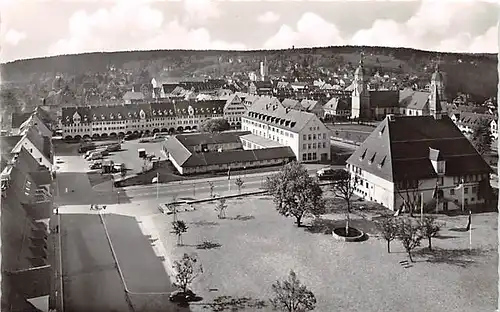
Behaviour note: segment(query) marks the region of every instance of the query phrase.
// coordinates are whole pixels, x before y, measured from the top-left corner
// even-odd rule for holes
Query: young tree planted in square
[[[180,288],[184,293],[187,292],[188,288],[194,280],[196,278],[203,273],[203,268],[201,264],[195,256],[184,253],[183,258],[174,262],[173,268],[176,272],[174,285]]]
[[[265,188],[273,198],[274,203],[278,212],[286,217],[290,216],[295,217],[297,226],[301,227],[301,222],[304,216],[310,214],[318,216],[325,212],[325,203],[322,196],[323,192],[317,180],[310,177],[306,169],[300,164],[296,162],[292,162],[285,165],[279,173],[267,178]]]
[[[316,303],[315,295],[304,285],[300,281],[297,277],[295,272],[291,270],[287,279],[283,281],[277,281],[272,286],[274,297],[270,301],[274,309],[285,312],[305,312],[314,310]]]
[[[173,233],[177,236],[177,244],[178,246],[182,246],[183,242],[182,241],[182,234],[186,232],[188,228],[185,222],[181,220],[177,220],[172,222],[173,229]]]
[[[428,246],[429,250],[432,250],[432,246],[431,239],[434,237],[436,237],[440,230],[440,227],[436,220],[436,217],[432,216],[425,216],[422,221],[419,221],[420,229],[421,234],[423,237],[428,239]]]
[[[394,216],[385,216],[378,222],[377,223],[378,226],[382,237],[387,243],[387,250],[389,254],[390,252],[390,243],[397,238],[398,230],[398,223]]]
[[[241,191],[241,187],[243,186],[244,182],[239,176],[235,181],[235,183],[238,189],[238,192],[240,195]]]
[[[218,213],[218,218],[220,219],[224,219],[226,216],[226,210],[227,208],[226,199],[222,198],[220,198],[216,204],[216,206],[215,208]]]
[[[351,209],[352,202],[352,198],[357,187],[361,183],[360,179],[356,176],[352,176],[349,172],[345,171],[345,174],[341,177],[339,179],[333,186],[333,192],[335,197],[345,201],[346,205],[346,228],[345,226],[346,236],[349,232],[349,225]]]
[[[402,218],[398,225],[398,238],[401,242],[409,257],[411,262],[414,262],[411,253],[416,247],[420,246],[422,236],[420,232],[420,225],[412,221],[412,219]]]

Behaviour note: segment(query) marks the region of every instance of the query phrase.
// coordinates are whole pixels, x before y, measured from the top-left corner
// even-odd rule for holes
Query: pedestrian
[[[59,233],[59,225],[56,225],[56,233]]]
[[[469,211],[468,222],[466,227],[466,231],[469,231],[470,230],[471,222],[472,213],[470,209]]]

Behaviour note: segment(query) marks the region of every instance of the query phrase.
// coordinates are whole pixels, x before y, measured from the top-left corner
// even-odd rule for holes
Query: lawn
[[[455,230],[464,226],[463,217],[448,217],[440,238],[432,241],[436,252],[430,254],[425,251],[425,241],[416,253],[416,262],[410,267],[403,267],[399,261],[408,260],[399,242],[392,242],[392,254],[386,253],[385,242],[371,235],[365,242],[349,243],[335,241],[327,231],[317,231],[307,226],[311,220],[306,220],[306,227],[296,228],[293,219],[278,215],[269,197],[262,196],[228,200],[227,219],[219,220],[213,203],[198,204],[195,211],[180,213],[178,218],[187,222],[189,229],[183,238],[185,246],[175,246],[175,237],[170,233],[172,216],[160,215],[152,217],[167,252],[174,259],[179,259],[184,252],[197,254],[204,267],[204,273],[193,285],[193,290],[203,298],[203,302],[192,305],[193,311],[213,311],[206,304],[221,296],[227,296],[231,299],[245,298],[250,301],[242,311],[272,311],[269,306],[260,309],[256,306],[260,299],[267,303],[270,295],[272,283],[287,276],[290,269],[294,269],[298,276],[315,294],[318,302],[316,311],[412,311],[423,310],[428,312],[457,311],[492,311],[496,309],[497,299],[497,213],[474,216],[473,227],[475,235],[472,251],[468,250],[468,233]],[[352,215],[356,220],[354,224],[371,234],[377,230],[371,221]],[[324,222],[338,226],[343,224],[344,213],[324,215]],[[200,248],[203,242],[210,243],[208,248]]]

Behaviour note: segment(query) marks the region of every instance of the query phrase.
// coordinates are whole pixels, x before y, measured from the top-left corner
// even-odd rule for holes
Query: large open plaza
[[[438,311],[492,311],[496,308],[498,291],[497,286],[497,213],[476,214],[473,219],[472,246],[469,252],[469,233],[456,231],[466,225],[466,216],[448,217],[441,215],[439,219],[446,224],[438,237],[434,239],[434,253],[425,253],[426,242],[416,252],[416,263],[405,269],[399,262],[408,259],[399,241],[392,242],[392,252],[388,254],[383,240],[377,238],[370,221],[358,220],[358,227],[367,230],[370,238],[364,242],[354,243],[338,242],[331,235],[316,232],[307,226],[298,228],[293,221],[277,214],[270,198],[264,196],[228,200],[227,219],[218,219],[212,202],[196,205],[196,211],[179,213],[178,218],[186,221],[189,227],[188,232],[183,236],[184,246],[176,246],[174,235],[170,233],[172,216],[160,215],[150,217],[153,221],[168,254],[175,259],[185,253],[196,253],[201,260],[204,268],[204,273],[195,283],[193,288],[208,304],[219,296],[244,297],[267,301],[273,281],[284,278],[292,268],[301,280],[316,294],[318,302],[317,311],[410,311],[423,310],[431,312]],[[344,214],[323,216],[336,221],[337,225],[344,223]],[[200,249],[196,247],[206,241],[214,244],[212,249]],[[192,308],[202,312],[202,305],[196,304]],[[246,311],[253,311],[258,309],[250,307]],[[262,311],[272,311],[268,306]]]

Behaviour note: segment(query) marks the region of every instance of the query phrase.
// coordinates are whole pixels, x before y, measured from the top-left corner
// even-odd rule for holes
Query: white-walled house
[[[226,119],[232,127],[241,128],[241,117],[246,113],[247,109],[242,98],[236,93],[229,96],[223,109],[224,119]]]
[[[462,132],[466,134],[472,134],[475,126],[483,119],[488,120],[490,126],[490,130],[494,138],[497,139],[498,137],[498,123],[494,115],[473,113],[465,112],[455,112],[450,114],[450,117]]]
[[[299,162],[314,162],[330,160],[330,140],[329,131],[317,116],[312,113],[285,108],[279,102],[269,98],[268,101],[260,100],[256,102],[252,106],[242,119],[242,130],[251,132],[255,135],[272,140],[280,144],[291,148]]]
[[[361,180],[356,190],[356,194],[368,200],[379,203],[392,210],[396,210],[401,207],[404,199],[408,196],[423,196],[424,205],[425,209],[435,209],[437,204],[439,209],[459,209],[463,203],[469,208],[474,205],[483,204],[489,199],[490,189],[489,175],[493,171],[448,116],[435,113],[433,116],[396,116],[390,115],[384,119],[347,161],[347,169]],[[464,189],[455,189],[464,180]]]

